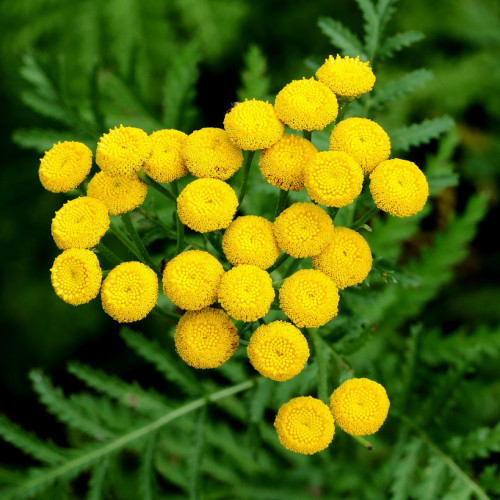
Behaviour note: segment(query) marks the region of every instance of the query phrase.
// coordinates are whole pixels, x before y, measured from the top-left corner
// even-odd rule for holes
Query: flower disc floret
[[[350,98],[354,98],[372,90],[376,79],[372,69],[367,62],[360,61],[359,56],[355,58],[347,57],[342,57],[338,55],[334,58],[331,54],[324,64],[317,70],[316,75],[319,81],[323,82],[329,89],[339,97]]]
[[[377,166],[370,176],[370,191],[377,207],[382,210],[392,215],[399,217],[407,217],[415,214],[421,211],[425,205],[429,193],[427,179],[421,170],[412,162],[399,159],[393,159],[383,162]]]
[[[386,391],[383,386],[378,383],[366,378],[354,378],[346,381],[331,394],[330,401],[330,408],[335,421],[346,433],[357,436],[371,435],[378,431],[386,419],[390,404]]]
[[[95,298],[98,294],[100,289],[102,278],[102,272],[97,258],[93,251],[83,249],[70,249],[61,253],[55,260],[51,270],[51,279],[52,285],[57,295],[65,302],[72,305],[80,305],[88,302]]]
[[[372,256],[370,248],[367,242],[358,232],[348,228],[338,226],[334,228],[334,236],[331,242],[322,253],[311,258],[315,268],[321,271],[333,280],[336,286],[341,289],[363,282],[372,268]]]
[[[176,328],[174,338],[176,348],[179,355],[184,362],[190,366],[199,369],[217,368],[227,361],[234,353],[238,345],[239,338],[237,330],[229,316],[222,310],[210,308],[206,308],[199,311],[187,311],[179,321]]]
[[[284,135],[279,141],[269,148],[262,151],[259,158],[259,165],[262,174],[269,183],[284,190],[300,191],[304,186],[304,169],[318,151],[316,147],[308,140],[296,135]]]
[[[224,119],[224,128],[233,142],[239,147],[245,150],[255,151],[255,150],[268,148],[278,141],[283,134],[284,126],[277,116],[274,108],[272,104],[260,100],[252,99],[236,104],[226,115]]]
[[[274,232],[278,245],[280,249],[296,258],[301,258],[313,256],[319,254],[329,243],[333,237],[333,224],[331,219],[323,209],[312,203],[295,203],[281,213],[276,219],[273,225]]]
[[[299,327],[314,328],[322,326],[328,322],[336,316],[338,312],[339,295],[337,288],[332,280],[320,271],[311,269],[301,269],[285,280],[279,291],[279,298],[280,308],[287,317],[291,319],[293,323]]]
[[[301,80],[295,80],[288,84],[277,94],[275,102],[275,108],[278,118],[291,128],[297,130],[305,130],[310,131],[323,129],[330,123],[336,119],[338,112],[338,105],[336,97],[327,86],[313,78],[309,79],[304,78]]]
[[[311,199],[320,204],[330,207],[342,207],[350,204],[361,193],[364,178],[362,169],[356,161],[349,155],[343,152],[337,151],[325,151],[317,154],[306,167],[304,173],[304,183],[309,195]]]
[[[102,305],[105,312],[114,319],[121,323],[127,323],[141,320],[146,317],[156,304],[158,296],[158,279],[156,274],[151,268],[137,261],[123,263],[111,270],[102,285],[101,292]]]
[[[225,232],[222,241],[222,247],[227,260],[234,266],[245,264],[253,265],[262,269],[266,269],[272,266],[279,256],[280,250],[276,241],[273,230],[273,224],[265,218],[257,216],[250,215],[237,217],[228,227]]]
[[[287,322],[283,321],[275,321],[268,324],[259,326],[252,335],[247,349],[247,353],[250,361],[254,368],[262,375],[276,381],[285,381],[290,379],[299,374],[302,370],[309,357],[309,347],[306,339],[299,329]]]
[[[243,152],[230,138],[228,133],[224,129],[216,128],[204,128],[195,131],[190,134],[184,144],[182,152],[185,164],[189,171],[195,176],[201,178],[213,178],[223,180],[229,179],[243,164]]]
[[[238,206],[238,199],[233,189],[226,183],[217,179],[199,179],[192,182],[186,186],[177,199],[177,208],[179,217],[181,222],[193,230],[203,233],[225,228],[231,223]]]
[[[39,174],[39,178],[44,188],[49,191],[54,193],[67,192],[79,186],[90,172],[92,164],[92,152],[85,144],[78,142],[67,141],[55,143],[50,150],[46,152],[40,161]]]
[[[390,138],[380,125],[371,120],[363,118],[349,118],[342,121],[334,128],[330,137],[330,151],[342,151],[350,155],[358,162],[362,169],[364,174],[368,174],[372,172],[377,165],[389,158],[391,150]]]
[[[52,221],[51,232],[55,242],[59,249],[64,250],[71,248],[90,248],[96,245],[104,235],[109,227],[110,221],[106,205],[98,199],[86,196],[67,201],[56,213]]]
[[[323,450],[330,444],[333,439],[335,430],[333,417],[326,404],[319,400],[310,396],[304,397],[297,397],[282,405],[279,410],[274,423],[280,443],[287,449],[294,452],[307,455],[313,454]]]
[[[256,321],[266,315],[275,297],[275,293],[270,275],[265,271],[255,266],[249,265],[240,265],[233,268],[224,274],[221,280],[219,291],[219,302],[229,315],[235,319],[250,322]]]
[[[163,272],[163,290],[166,296],[176,305],[182,309],[189,310],[199,310],[216,302],[221,279],[225,271],[219,261],[213,256],[207,252],[198,250],[190,250],[180,254],[167,263]]]

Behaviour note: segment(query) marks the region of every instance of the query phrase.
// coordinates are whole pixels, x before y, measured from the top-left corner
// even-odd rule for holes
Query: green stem
[[[277,260],[267,271],[270,274],[281,266],[290,256],[289,254],[283,253]]]
[[[238,203],[241,207],[241,204],[245,196],[248,181],[248,177],[253,157],[255,152],[253,151],[247,151],[245,157],[243,165],[243,177],[240,192],[238,198]]]
[[[130,217],[130,213],[126,213],[121,215],[121,219],[125,226],[130,237],[139,251],[143,258],[144,262],[158,273],[158,269],[148,252]]]
[[[294,259],[294,260],[290,265],[286,271],[283,277],[283,279],[284,279],[293,274],[298,267],[301,261],[301,259]]]
[[[155,215],[149,212],[140,206],[138,209],[139,213],[150,220],[158,226],[165,230],[165,232],[171,236],[176,237],[176,232],[175,232],[163,222]]]
[[[373,445],[370,442],[364,438],[360,436],[357,436],[351,435],[352,438],[365,448],[370,451],[374,449]]]
[[[239,339],[239,344],[244,346],[248,346],[249,344],[249,342],[245,340],[241,339]]]
[[[148,176],[142,171],[139,171],[137,174],[144,182],[171,200],[175,203],[177,202],[177,197],[169,191],[159,183]]]
[[[337,117],[335,121],[335,124],[337,124],[343,120],[345,116],[348,106],[350,101],[347,101],[339,100],[339,109]]]
[[[327,370],[326,361],[325,357],[321,354],[321,348],[322,340],[317,330],[311,331],[306,330],[308,329],[303,329],[305,333],[312,337],[316,358],[318,365],[318,398],[325,403],[329,402],[328,401],[327,385]]]
[[[179,216],[176,210],[176,229],[177,239],[175,255],[178,255],[182,251],[184,243],[184,226],[180,220]],[[172,185],[173,191],[176,197],[178,197],[179,193],[177,182],[173,180]]]
[[[347,362],[323,337],[319,336],[320,340],[325,348],[330,352],[333,357],[337,360],[338,364],[352,374],[354,371],[353,367],[347,363]]]
[[[302,133],[303,137],[308,140],[311,141],[312,141],[312,131],[303,130]]]
[[[110,225],[110,230],[122,243],[132,254],[142,262],[143,262],[143,257],[135,246],[130,240],[116,225],[111,222]]]
[[[364,226],[366,222],[367,222],[376,214],[381,210],[378,207],[374,206],[368,210],[357,220],[350,226],[349,227],[354,230],[358,230]]]
[[[280,188],[280,193],[276,207],[275,212],[275,218],[278,217],[285,208],[289,192]]]
[[[152,309],[156,312],[166,317],[173,319],[179,320],[182,316],[176,313],[171,312],[157,305]]]
[[[216,252],[221,256],[225,258],[225,254],[224,254],[221,242],[221,238],[217,237],[220,236],[220,231],[211,231],[213,232],[204,233],[204,235],[211,245]]]
[[[341,208],[335,207],[329,207],[327,208],[328,214],[329,214],[332,221],[333,223],[335,219],[340,209]]]
[[[110,263],[116,266],[122,263],[122,259],[119,258],[114,252],[101,242],[96,245],[95,250],[99,253],[103,255]]]

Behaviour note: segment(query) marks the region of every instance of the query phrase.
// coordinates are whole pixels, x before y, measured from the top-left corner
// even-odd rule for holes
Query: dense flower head
[[[296,135],[284,135],[279,141],[269,148],[262,151],[259,158],[259,165],[262,174],[269,183],[284,190],[300,191],[304,186],[304,169],[318,151],[316,147],[308,140]]]
[[[333,417],[326,404],[319,400],[310,396],[304,397],[297,397],[282,405],[279,410],[274,423],[280,443],[287,449],[294,452],[308,455],[316,453],[326,448],[332,442],[335,430]]]
[[[91,248],[97,244],[109,228],[110,222],[108,211],[105,204],[98,199],[86,196],[77,198],[66,202],[56,213],[52,221],[51,232],[55,242],[59,249],[64,250],[71,248]]]
[[[250,361],[254,368],[262,375],[276,381],[285,381],[290,379],[299,374],[302,370],[309,357],[309,347],[306,339],[300,330],[288,322],[282,321],[275,321],[268,324],[259,326],[252,335],[247,349],[247,353]]]
[[[370,176],[370,191],[377,207],[382,210],[392,215],[399,217],[405,217],[413,215],[421,211],[425,205],[429,193],[427,179],[421,170],[412,162],[400,159],[391,159],[383,162],[377,166]]]
[[[266,269],[272,266],[278,258],[280,251],[273,232],[273,224],[264,217],[250,215],[237,217],[228,227],[225,232],[222,241],[222,247],[227,260],[234,266],[242,264],[248,264],[256,266],[262,269]]]
[[[354,378],[346,381],[331,394],[330,401],[330,408],[336,423],[348,434],[359,436],[371,435],[378,431],[384,422],[387,416],[390,404],[386,391],[383,386],[378,383],[366,378]]]
[[[343,151],[353,157],[359,164],[365,174],[371,173],[376,166],[389,158],[391,149],[390,138],[380,125],[373,121],[365,118],[348,118],[335,126],[330,137],[330,151]]]
[[[337,288],[332,280],[320,271],[312,269],[303,269],[296,272],[285,280],[279,291],[279,297],[280,307],[285,315],[289,318],[299,327],[314,328],[322,326],[328,322],[336,316],[338,312],[339,295]]]
[[[51,279],[52,285],[57,295],[65,302],[72,305],[80,305],[86,303],[95,298],[98,294],[100,289],[102,278],[102,272],[97,258],[93,251],[83,249],[69,249],[61,253],[55,260],[51,270]]]
[[[234,191],[230,185],[218,179],[197,179],[186,186],[177,199],[177,208],[179,217],[181,222],[193,230],[203,233],[225,228],[231,223],[238,206],[238,200]]]
[[[330,123],[336,119],[338,112],[338,104],[335,95],[331,92],[327,86],[313,78],[309,79],[304,78],[301,80],[295,80],[286,85],[276,96],[275,105],[276,113],[280,120],[293,129],[310,131],[323,129]]]
[[[173,129],[164,129],[151,133],[150,138],[152,148],[150,157],[145,160],[143,168],[147,175],[156,181],[162,183],[169,183],[184,177],[188,172],[181,153],[182,148],[187,138],[187,134],[183,132]]]
[[[312,160],[306,167],[304,173],[304,183],[309,195],[311,199],[320,204],[330,207],[342,207],[350,204],[361,193],[364,178],[362,169],[356,161],[349,155],[340,151],[324,151],[315,155]]]
[[[358,232],[348,228],[338,226],[334,228],[334,236],[330,244],[319,255],[312,257],[312,261],[315,268],[321,271],[332,279],[337,287],[341,289],[363,282],[372,268],[372,256],[370,248],[367,242]]]
[[[270,275],[265,271],[255,266],[243,264],[235,267],[224,274],[221,280],[219,291],[219,301],[221,305],[233,319],[249,322],[255,321],[265,316],[269,310],[275,296],[275,293]]]
[[[278,245],[280,249],[296,258],[310,257],[319,254],[329,243],[333,236],[333,224],[331,219],[323,209],[313,203],[295,203],[281,213],[276,219],[273,225],[274,232]]]
[[[101,298],[104,311],[115,320],[121,323],[127,323],[141,320],[146,317],[156,304],[158,296],[158,279],[156,273],[150,268],[144,264],[136,261],[122,263],[112,269],[104,280],[101,290]]]
[[[228,133],[224,129],[216,128],[202,128],[191,133],[185,142],[182,151],[182,155],[187,169],[195,176],[201,178],[213,178],[223,180],[229,179],[243,164],[243,152],[230,138]]]
[[[198,310],[213,304],[217,299],[221,278],[224,273],[224,269],[218,260],[208,252],[197,250],[184,251],[166,264],[163,273],[163,290],[166,296],[176,305],[182,309],[189,310]]]
[[[79,186],[90,172],[92,164],[92,152],[84,143],[70,141],[54,144],[52,148],[46,152],[40,161],[39,172],[39,178],[41,183],[46,190],[56,193],[67,192]]]
[[[331,54],[324,64],[317,70],[316,75],[319,81],[323,82],[330,90],[338,96],[346,98],[356,97],[372,90],[376,79],[372,69],[367,62],[360,61],[359,56],[355,58],[347,57],[342,57],[338,55],[334,58]]]
[[[133,210],[141,205],[145,200],[148,190],[148,186],[134,173],[127,176],[111,176],[104,171],[100,171],[93,176],[88,185],[87,196],[98,199],[104,203],[110,215],[119,215]]]
[[[234,353],[238,345],[238,333],[230,317],[223,311],[219,309],[207,308],[198,311],[189,311],[184,314],[177,324],[174,337],[175,345],[178,353],[185,363],[194,368],[201,369],[217,368],[227,361]]]
[[[233,142],[239,147],[245,150],[255,151],[255,150],[268,148],[278,141],[283,134],[284,129],[284,125],[278,118],[272,104],[260,100],[252,99],[236,104],[226,115],[224,119],[224,128]]]

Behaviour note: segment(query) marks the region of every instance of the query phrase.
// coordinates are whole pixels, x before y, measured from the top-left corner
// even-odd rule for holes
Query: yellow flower
[[[65,302],[72,305],[80,305],[89,302],[97,296],[101,285],[102,273],[97,257],[92,251],[84,249],[70,249],[61,253],[55,260],[51,270],[51,279],[52,285],[57,295]]]
[[[429,194],[427,181],[425,176],[419,168],[412,162],[399,159],[392,159],[381,163],[370,175],[370,190],[373,198],[378,208],[392,215],[399,217],[405,217],[413,215],[421,211],[425,205]]]
[[[125,176],[111,176],[102,170],[93,176],[88,185],[87,196],[98,199],[104,203],[111,215],[119,215],[133,210],[141,205],[144,201],[147,195],[148,187],[135,173]]]
[[[335,430],[334,425],[334,420],[326,404],[319,400],[310,396],[306,397],[297,397],[282,405],[279,410],[274,423],[280,443],[287,449],[294,452],[309,455],[319,452],[326,448],[332,442]]]
[[[97,146],[96,155],[96,162],[99,167],[110,175],[129,175],[140,170],[144,163],[151,154],[151,140],[147,134],[143,130],[133,127],[124,127],[120,124],[120,128],[116,127],[101,137]]]
[[[186,134],[180,131],[173,129],[164,129],[152,133],[150,136],[152,147],[152,152],[150,157],[146,159],[143,168],[147,175],[156,181],[162,183],[169,183],[184,177],[188,172],[183,160],[181,152],[183,146],[187,138]]]
[[[91,197],[79,197],[65,203],[62,208],[57,211],[52,221],[51,230],[54,240],[59,249],[64,250],[71,248],[90,248],[96,245],[104,235],[109,227],[110,221],[107,208],[103,202]]]
[[[255,151],[255,150],[268,148],[278,141],[283,134],[284,129],[284,125],[277,117],[273,106],[267,102],[252,99],[236,104],[226,115],[224,119],[224,127],[233,142],[239,147],[245,150]]]
[[[378,431],[384,422],[387,416],[390,404],[386,391],[383,386],[371,380],[364,378],[354,378],[346,381],[331,394],[330,401],[330,408],[336,423],[348,434],[359,436],[371,435]]]
[[[280,250],[275,239],[273,229],[273,223],[262,217],[249,215],[236,218],[225,231],[222,241],[222,245],[224,253],[228,261],[234,266],[242,264],[248,264],[256,266],[262,269],[266,269],[272,266],[275,262],[280,254]]]
[[[139,262],[133,261],[123,263],[111,270],[102,285],[101,293],[102,305],[105,312],[114,319],[121,323],[127,323],[141,320],[146,317],[156,304],[158,296],[158,279],[156,273],[149,267]]]
[[[259,326],[252,335],[247,349],[247,353],[250,361],[254,368],[262,375],[276,381],[285,381],[292,378],[301,372],[309,356],[309,349],[307,341],[303,334],[296,327],[289,323],[282,321],[275,321],[265,325]]]
[[[375,122],[371,120],[363,118],[348,118],[335,126],[330,137],[330,151],[342,151],[353,157],[359,164],[365,174],[371,173],[375,167],[383,161],[387,160],[390,156],[391,146],[389,137],[382,127]]]
[[[163,274],[163,290],[166,296],[176,305],[182,309],[189,310],[198,310],[210,305],[217,300],[221,277],[224,273],[224,269],[217,259],[207,252],[198,250],[190,250],[180,254],[166,264]]]
[[[276,219],[273,226],[275,236],[280,249],[296,258],[310,257],[319,254],[329,243],[333,237],[333,224],[331,219],[323,209],[312,203],[295,203],[281,213]]]
[[[56,193],[63,192],[67,192],[79,186],[90,172],[92,164],[92,152],[85,144],[77,142],[58,142],[48,151],[44,155],[40,162],[39,172],[39,176],[41,183],[46,190]]]
[[[328,322],[336,316],[338,311],[339,296],[337,288],[332,280],[320,271],[311,269],[301,269],[285,280],[279,291],[279,297],[280,307],[285,315],[289,318],[299,327],[314,328],[322,326]]]
[[[338,112],[338,104],[335,95],[322,83],[313,79],[315,78],[307,79],[303,78],[302,80],[295,80],[288,84],[277,94],[275,102],[275,108],[278,118],[293,129],[310,131],[317,130],[322,130],[327,125],[336,119]]]
[[[195,231],[203,233],[225,228],[230,224],[239,204],[234,190],[226,183],[217,179],[199,179],[192,182],[186,186],[177,199],[177,208],[179,217],[182,223]]]
[[[178,322],[175,332],[174,339],[177,352],[186,364],[198,369],[217,368],[227,361],[234,353],[238,345],[239,337],[235,326],[227,314],[219,309],[206,308],[200,311],[187,311]]]
[[[182,153],[186,167],[194,176],[201,178],[213,178],[223,180],[229,179],[243,164],[243,155],[242,150],[231,141],[228,134],[225,130],[217,128],[204,128],[195,131],[190,134],[184,144]]]
[[[317,256],[312,257],[312,261],[315,268],[321,271],[331,278],[339,289],[343,289],[350,286],[363,282],[372,268],[372,256],[370,248],[365,239],[357,232],[348,228],[338,226],[334,228],[334,235],[333,239],[326,249]]]
[[[304,183],[310,197],[318,203],[330,207],[342,207],[350,204],[361,193],[364,178],[362,169],[356,161],[346,153],[338,151],[325,151],[317,154],[307,166],[304,171]]]
[[[319,80],[328,86],[330,90],[338,96],[348,98],[353,98],[363,94],[372,90],[376,79],[372,69],[369,65],[369,62],[363,62],[359,60],[359,56],[355,58],[346,57],[342,58],[338,53],[335,59],[331,54],[317,71],[316,76]]]
[[[304,186],[304,168],[311,160],[317,152],[316,147],[308,140],[296,135],[284,135],[279,141],[269,148],[262,151],[259,160],[259,164],[261,172],[268,182],[273,185],[284,190],[300,191]]]
[[[224,274],[221,280],[219,291],[219,301],[221,305],[233,319],[249,322],[255,321],[265,316],[269,310],[275,296],[275,293],[270,275],[265,271],[255,266],[249,265],[240,265],[233,268]]]

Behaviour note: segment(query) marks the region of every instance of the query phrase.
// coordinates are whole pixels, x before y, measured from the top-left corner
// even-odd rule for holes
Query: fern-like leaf
[[[441,497],[440,494],[447,478],[447,468],[445,463],[436,456],[430,456],[429,462],[423,473],[415,490],[416,497],[420,500],[434,500]]]
[[[364,55],[365,52],[362,44],[358,37],[341,23],[331,18],[325,17],[321,17],[318,21],[318,25],[320,29],[330,40],[333,45],[341,50],[342,54],[354,57],[360,55]]]
[[[482,427],[474,430],[466,436],[462,438],[457,438],[452,441],[451,445],[457,455],[464,459],[487,458],[492,453],[496,453],[500,452],[500,422],[497,425],[491,428],[487,427]]]
[[[252,397],[249,404],[249,420],[253,423],[258,423],[263,417],[264,412],[269,399],[270,398],[275,386],[275,382],[267,378],[262,377],[256,384]]]
[[[154,466],[154,460],[157,443],[158,431],[154,431],[148,436],[144,450],[141,457],[141,465],[139,471],[139,495],[142,500],[153,500],[156,496],[156,480]]]
[[[110,457],[106,457],[106,458],[98,462],[94,468],[91,475],[88,485],[88,489],[87,493],[86,500],[104,500],[105,496],[106,479],[110,464]]]
[[[409,491],[412,479],[417,468],[417,461],[422,449],[422,442],[419,438],[414,438],[406,445],[403,456],[395,469],[393,481],[391,487],[392,500],[405,500],[409,498]]]
[[[47,151],[55,144],[58,142],[62,142],[67,140],[83,142],[91,149],[95,149],[96,146],[95,141],[87,139],[88,137],[72,131],[33,128],[31,129],[18,129],[11,135],[14,142],[23,148],[29,149],[33,149],[40,153]]]
[[[361,10],[364,19],[365,37],[365,44],[367,53],[369,60],[373,60],[376,52],[379,38],[379,19],[374,5],[371,0],[356,0]]]
[[[207,409],[206,406],[200,410],[195,427],[189,460],[189,467],[190,487],[189,491],[191,500],[197,500],[200,498],[201,486],[201,474],[205,437],[207,414]]]
[[[242,101],[246,98],[250,99],[253,98],[264,100],[269,96],[270,81],[267,75],[267,64],[265,56],[257,45],[251,45],[244,57],[245,66],[241,74],[242,87],[237,92],[238,99]]]
[[[402,48],[411,46],[411,45],[420,41],[424,38],[424,34],[418,31],[413,30],[397,34],[387,38],[381,45],[379,49],[378,54],[380,58],[388,58],[394,55],[395,52],[401,50]]]

